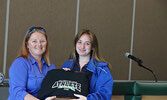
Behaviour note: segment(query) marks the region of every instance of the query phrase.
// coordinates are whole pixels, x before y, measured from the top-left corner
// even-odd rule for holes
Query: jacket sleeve
[[[67,60],[69,61],[66,61],[62,67],[61,68],[61,69],[66,68],[70,68],[71,66],[72,61],[71,60]]]
[[[11,94],[12,95],[13,95],[15,99],[20,100],[24,100],[24,98],[28,93],[26,91],[27,75],[28,73],[27,74],[27,69],[26,65],[27,66],[24,62],[19,59],[16,59],[11,66],[9,70],[9,80],[10,86],[11,88],[9,90]]]
[[[92,80],[95,80],[94,81],[96,80],[96,82],[94,85],[90,85],[94,87],[90,87],[92,90],[90,94],[88,94],[87,99],[88,100],[111,100],[112,95],[113,83],[113,79],[109,69],[107,68],[109,67],[104,67],[106,68],[100,69],[102,71],[97,71],[97,76],[95,77],[92,77]],[[94,79],[93,78],[94,78],[96,79]]]

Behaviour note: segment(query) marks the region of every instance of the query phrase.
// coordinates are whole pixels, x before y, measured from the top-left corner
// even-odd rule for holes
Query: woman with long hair
[[[89,87],[89,93],[87,96],[87,97],[80,95],[75,94],[75,96],[77,96],[82,100],[111,100],[113,84],[113,79],[109,68],[110,66],[110,64],[106,62],[100,54],[98,45],[98,41],[95,34],[89,30],[85,29],[83,29],[77,34],[74,40],[74,50],[72,54],[70,56],[69,60],[65,62],[65,63],[62,67],[62,69],[67,70],[79,71],[84,72],[88,74],[88,78],[90,82]]]
[[[40,27],[33,27],[29,29],[25,35],[22,45],[21,49],[18,56],[14,61],[10,67],[9,70],[9,95],[8,100],[39,100],[37,97],[37,93],[40,88],[42,81],[46,75],[48,71],[49,71],[56,68],[55,67],[53,63],[50,63],[49,54],[49,45],[47,36],[46,31],[44,28]],[[53,100],[56,98],[54,97],[48,97],[47,100]]]

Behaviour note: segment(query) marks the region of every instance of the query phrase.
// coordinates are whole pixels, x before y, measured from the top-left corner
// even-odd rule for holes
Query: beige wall
[[[167,1],[165,0],[137,0],[136,7],[136,15],[135,26],[134,45],[134,55],[135,55],[143,59],[144,63],[143,64],[154,71],[157,75],[157,77],[161,80],[167,80],[166,74],[167,72],[167,45],[166,47],[167,39],[167,5],[166,7]],[[141,68],[135,63],[133,63],[132,74],[132,79],[139,79],[143,80],[144,79],[146,80],[153,79],[153,78],[152,74],[148,72],[148,71]]]
[[[129,63],[128,59],[124,57],[125,52],[129,51],[130,49],[131,26],[132,16],[132,10],[133,2],[129,2],[132,0],[126,0],[123,2],[120,0],[81,0],[80,9],[79,27],[80,29],[84,27],[90,28],[92,30],[96,33],[99,41],[100,47],[100,49],[105,59],[110,62],[112,66],[112,71],[114,79],[121,80],[127,80],[128,78],[129,67],[128,63]]]
[[[7,63],[6,78],[8,78],[8,69],[15,58],[18,52],[23,38],[28,28],[32,26],[41,26],[45,28],[49,37],[50,47],[51,61],[55,64],[56,68],[60,68],[63,64],[68,58],[69,54],[72,50],[73,43],[73,39],[75,35],[76,12],[77,6],[77,0],[14,0],[10,0],[9,32],[8,40]],[[78,29],[87,28],[95,32],[99,41],[100,46],[100,50],[105,59],[110,62],[112,66],[112,74],[115,80],[128,80],[129,70],[129,59],[125,58],[124,54],[127,52],[130,52],[131,40],[132,23],[133,5],[133,0],[80,0],[79,19]],[[167,80],[166,74],[167,70],[167,57],[167,46],[164,45],[167,41],[166,37],[167,29],[167,5],[166,7],[167,1],[165,0],[136,0],[136,12],[134,32],[134,37],[133,54],[137,57],[141,58],[144,62],[143,64],[148,67],[152,69],[157,75],[160,80]],[[6,0],[0,0],[0,63],[0,70],[2,73],[4,46],[5,28],[6,6]],[[154,80],[153,76],[147,71],[141,68],[134,62],[132,64],[132,80]]]
[[[4,42],[5,38],[4,40],[5,34],[5,27],[6,13],[6,0],[0,0],[0,72],[3,72],[3,62],[4,48],[4,43],[5,41]]]

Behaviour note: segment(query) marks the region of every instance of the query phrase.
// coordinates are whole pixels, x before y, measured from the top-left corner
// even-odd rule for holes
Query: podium
[[[113,95],[111,100],[167,100],[167,82],[156,82],[140,81],[121,81],[123,82],[119,81],[121,82],[114,82],[113,91]]]
[[[156,82],[139,81],[114,81],[113,89],[113,93],[112,98],[111,100],[167,100],[167,81],[165,82],[158,82],[154,83]],[[7,85],[0,86],[0,95],[4,95],[1,98],[1,100],[6,100],[9,94],[8,89],[9,87],[7,83],[5,84]]]

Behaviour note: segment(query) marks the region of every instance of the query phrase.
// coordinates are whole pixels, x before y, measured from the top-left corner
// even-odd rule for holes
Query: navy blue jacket
[[[113,80],[112,76],[108,67],[108,64],[104,62],[100,62],[96,60],[93,58],[89,61],[88,65],[87,70],[91,71],[93,73],[92,76],[90,83],[89,92],[90,92],[87,97],[87,100],[111,100],[112,94],[113,84]],[[71,59],[71,60],[66,61],[64,65],[63,64],[62,68],[68,68],[73,69],[73,67],[75,59]]]

